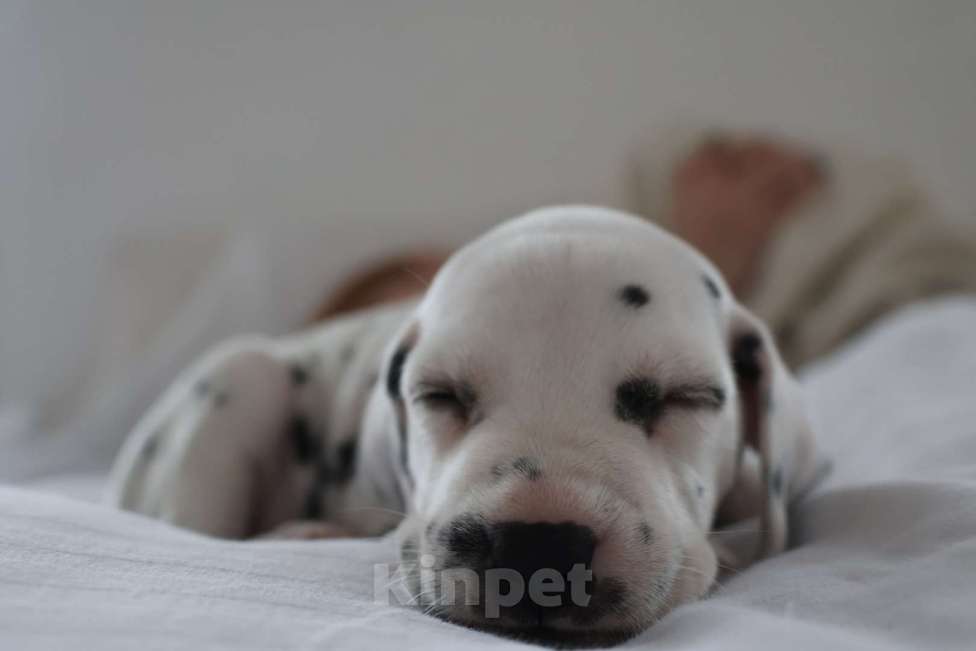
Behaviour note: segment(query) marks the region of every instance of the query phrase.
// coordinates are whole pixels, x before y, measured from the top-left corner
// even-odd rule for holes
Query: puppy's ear
[[[813,435],[804,410],[800,388],[781,360],[770,334],[761,321],[739,305],[734,307],[728,331],[730,357],[738,388],[741,425],[737,480],[722,509],[735,520],[758,514],[760,535],[756,558],[762,558],[783,551],[788,543],[788,524],[787,511],[790,499],[802,491],[813,479],[816,470]]]
[[[382,379],[387,399],[392,408],[397,434],[397,472],[401,485],[412,487],[413,479],[410,473],[408,453],[409,446],[408,437],[409,436],[405,402],[403,394],[403,372],[409,356],[419,336],[419,326],[415,321],[411,321],[398,332],[384,354],[384,362],[382,366]]]

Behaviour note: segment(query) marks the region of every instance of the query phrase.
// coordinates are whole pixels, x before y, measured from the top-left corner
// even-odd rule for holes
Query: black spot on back
[[[305,417],[297,413],[292,419],[290,426],[290,435],[295,452],[296,457],[300,463],[308,463],[315,459],[319,453],[319,442],[316,438]]]
[[[710,277],[706,275],[702,275],[702,280],[706,288],[713,298],[717,299],[721,299],[721,292],[716,282]]]
[[[621,288],[618,293],[618,297],[627,305],[636,308],[640,308],[649,302],[650,298],[649,294],[645,288],[635,284],[628,284]]]
[[[357,440],[353,438],[344,442],[338,447],[335,474],[335,480],[339,482],[346,482],[351,478],[354,473],[356,460],[357,446]]]
[[[316,483],[310,490],[306,496],[303,508],[303,518],[312,520],[319,519],[323,516],[321,498],[318,485]]]
[[[529,457],[523,457],[518,458],[512,463],[512,467],[515,471],[520,473],[532,481],[539,479],[542,475],[541,469],[537,461]]]
[[[309,379],[309,372],[304,366],[298,363],[294,363],[290,369],[290,375],[293,385],[300,386],[306,384]]]
[[[659,415],[661,408],[661,400],[660,391],[656,383],[645,377],[636,377],[627,380],[618,385],[615,392],[615,413],[620,420],[644,427],[648,425]]]
[[[389,394],[392,398],[397,399],[401,398],[400,387],[400,381],[404,364],[410,349],[405,343],[396,350],[391,359],[387,375],[386,387]]]

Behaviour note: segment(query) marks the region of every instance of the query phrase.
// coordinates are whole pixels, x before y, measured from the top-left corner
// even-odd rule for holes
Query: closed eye
[[[413,393],[412,402],[433,411],[448,411],[461,418],[467,418],[473,409],[476,399],[474,392],[468,384],[463,382],[439,381],[422,381],[417,383]]]
[[[664,390],[649,376],[633,375],[616,386],[614,394],[614,410],[618,419],[635,425],[643,429],[648,436],[653,436],[657,421],[671,410],[702,410],[719,411],[725,403],[725,391],[714,383],[707,380],[695,380],[678,383]]]
[[[415,402],[433,409],[442,409],[461,405],[461,401],[455,392],[451,390],[446,390],[438,389],[434,390],[426,391],[415,398]]]
[[[726,402],[726,395],[724,389],[716,385],[705,383],[689,383],[674,386],[667,391],[664,398],[665,404],[688,409],[697,409],[720,410]]]

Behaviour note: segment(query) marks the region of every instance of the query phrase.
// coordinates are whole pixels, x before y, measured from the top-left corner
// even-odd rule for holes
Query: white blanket
[[[834,472],[796,513],[800,533],[796,548],[730,578],[706,601],[679,608],[626,647],[654,649],[967,649],[976,646],[976,303],[963,299],[913,307],[888,320],[807,374],[805,381],[823,446],[834,462]],[[503,649],[525,645],[439,622],[413,609],[374,603],[374,564],[393,560],[392,541],[228,542],[209,539],[136,516],[34,490],[0,488],[0,649],[308,648],[323,649]]]

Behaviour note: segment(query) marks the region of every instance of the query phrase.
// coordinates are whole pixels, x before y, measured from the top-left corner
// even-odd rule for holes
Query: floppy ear
[[[757,318],[740,306],[735,306],[729,328],[729,349],[738,389],[741,425],[735,485],[723,504],[721,518],[739,520],[758,514],[760,534],[756,558],[762,558],[783,551],[788,543],[788,524],[787,511],[790,499],[800,493],[813,481],[816,471],[813,435],[804,411],[800,387],[784,365],[767,329]]]
[[[384,354],[382,373],[385,392],[392,407],[397,433],[396,468],[401,491],[410,489],[413,485],[413,478],[410,472],[408,454],[408,428],[402,382],[403,371],[409,355],[417,341],[419,330],[418,324],[412,319],[394,338]]]

